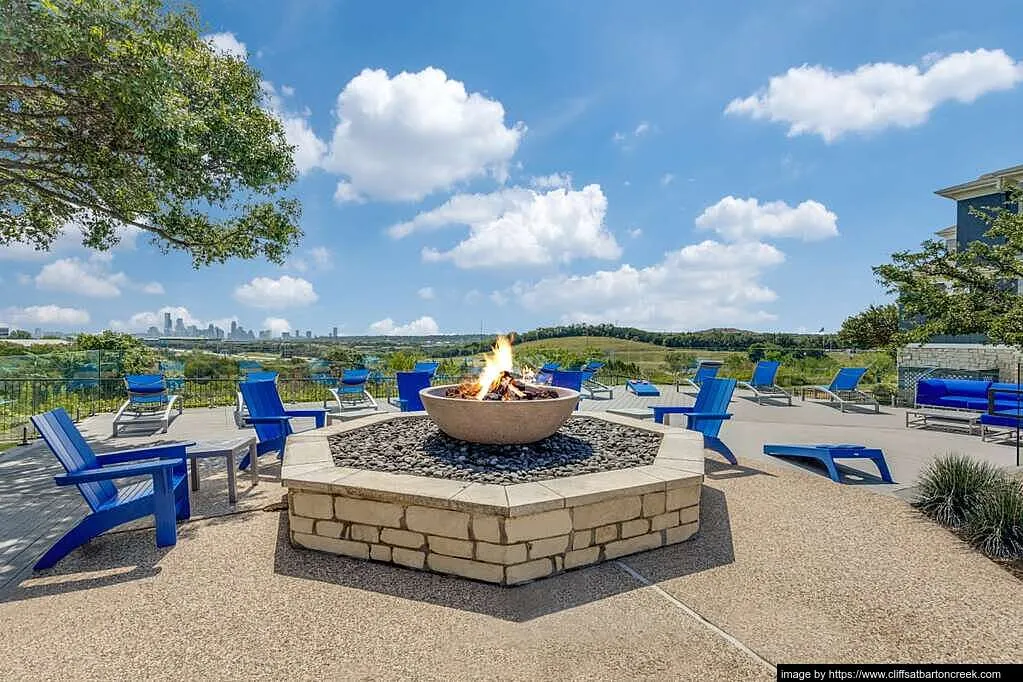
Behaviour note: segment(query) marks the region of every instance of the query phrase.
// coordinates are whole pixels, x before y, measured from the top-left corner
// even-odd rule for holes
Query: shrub
[[[1002,474],[993,466],[985,462],[981,462],[959,455],[951,454],[937,459],[922,473],[918,482],[918,498],[914,504],[927,515],[944,525],[957,529],[963,526],[969,514],[979,506],[983,500],[1003,478]]]
[[[1023,489],[1018,481],[1003,477],[982,497],[977,506],[968,514],[963,532],[972,544],[990,557],[1001,559],[1016,559],[1023,558]]]

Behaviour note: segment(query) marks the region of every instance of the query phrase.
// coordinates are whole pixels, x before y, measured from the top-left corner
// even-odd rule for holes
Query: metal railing
[[[126,398],[125,384],[121,378],[60,379],[56,378],[1,378],[0,383],[0,442],[24,442],[37,436],[28,417],[59,407],[64,408],[76,421],[99,413],[116,411]],[[233,378],[167,377],[169,392],[179,395],[183,408],[206,408],[232,406],[237,402],[238,380]],[[327,403],[332,400],[328,389],[336,386],[336,380],[321,378],[281,378],[277,380],[278,390],[284,403]],[[374,374],[366,384],[367,390],[377,399],[387,400],[397,395],[395,376]],[[461,378],[437,374],[433,384],[455,383]]]

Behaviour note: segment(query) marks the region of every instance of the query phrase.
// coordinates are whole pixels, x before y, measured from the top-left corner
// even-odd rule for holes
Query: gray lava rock
[[[648,465],[654,461],[662,435],[645,430],[584,417],[572,417],[553,436],[532,444],[517,446],[475,444],[456,440],[441,432],[427,416],[397,419],[366,426],[329,438],[330,447],[337,466],[484,483],[503,484],[541,481],[555,478]]]

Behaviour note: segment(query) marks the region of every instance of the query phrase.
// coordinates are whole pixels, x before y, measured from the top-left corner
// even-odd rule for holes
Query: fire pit
[[[537,385],[530,382],[530,371],[514,373],[510,338],[500,336],[492,353],[486,357],[486,364],[478,379],[469,380],[456,385],[445,385],[423,389],[420,393],[426,412],[442,431],[450,437],[474,443],[499,444],[524,444],[539,441],[554,434],[571,415],[579,400],[579,392],[570,389]]]

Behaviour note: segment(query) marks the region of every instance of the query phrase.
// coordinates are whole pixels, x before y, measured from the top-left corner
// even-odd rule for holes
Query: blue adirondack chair
[[[551,371],[551,380],[550,385],[556,387],[566,388],[580,392],[580,399],[577,405],[576,410],[582,399],[581,392],[584,373],[579,370],[562,370],[560,369]]]
[[[275,371],[266,371],[261,370],[257,371],[250,371],[246,372],[245,381],[251,382],[262,381],[278,381],[279,373]]]
[[[276,385],[270,381],[244,382],[239,385],[248,413],[247,422],[253,426],[257,436],[257,456],[274,451],[278,452],[278,458],[283,457],[287,436],[293,432],[290,422],[291,417],[311,417],[315,419],[315,428],[322,428],[325,424],[327,411],[320,408],[310,408],[286,410],[277,391]],[[246,469],[249,465],[249,454],[240,460],[239,469]]]
[[[125,375],[124,380],[129,398],[123,403],[115,415],[112,424],[112,435],[116,437],[120,426],[126,423],[136,423],[152,421],[159,422],[165,434],[170,424],[170,413],[180,396],[170,393],[164,375],[160,374],[148,374],[146,375]],[[178,404],[178,414],[182,413],[182,406]]]
[[[413,372],[425,372],[429,374],[431,378],[435,375],[439,367],[440,362],[430,361],[421,361],[416,363],[412,371]]]
[[[246,371],[244,381],[249,382],[267,381],[276,382],[279,377],[279,373],[275,371],[265,371],[260,369],[258,370]],[[234,414],[236,425],[240,428],[244,428],[247,424],[247,420],[249,415],[240,389],[237,393],[236,406]]]
[[[791,407],[791,395],[775,383],[776,376],[781,363],[777,361],[760,360],[757,364],[749,381],[739,381],[737,385],[752,391],[758,404],[765,398],[786,400]]]
[[[403,412],[416,411],[421,411],[425,409],[419,394],[420,390],[427,388],[431,385],[431,373],[427,371],[412,371],[408,372],[396,372],[396,379],[398,396],[390,402],[395,405]]]
[[[57,409],[31,417],[31,422],[68,473],[54,477],[58,486],[76,485],[92,512],[60,538],[34,565],[37,570],[50,568],[73,550],[93,538],[121,524],[150,515],[154,515],[157,547],[176,545],[176,520],[189,519],[190,513],[185,455],[186,447],[194,443],[177,443],[126,450],[105,454],[95,454],[63,409]],[[113,480],[143,476],[151,478],[121,487],[114,485]]]
[[[687,416],[687,429],[702,433],[704,437],[704,446],[717,452],[733,464],[738,464],[735,456],[718,437],[723,421],[730,419],[732,415],[726,412],[736,385],[736,379],[712,378],[703,381],[694,406],[651,406],[655,422],[664,424],[665,414],[683,414]]]
[[[878,402],[871,396],[858,389],[858,384],[867,371],[865,367],[841,368],[828,386],[813,386],[814,389],[827,395],[829,403],[838,403],[841,412],[846,412],[846,405],[865,405],[874,407],[875,413],[879,413],[880,409]]]
[[[695,389],[700,389],[705,380],[715,378],[722,364],[720,361],[700,361],[697,366],[695,373],[692,377],[685,378],[683,381]]]
[[[547,385],[551,384],[552,378],[552,372],[560,369],[560,363],[554,362],[546,362],[536,374],[534,378],[534,383]]]
[[[346,402],[351,407],[359,407],[368,406],[378,410],[375,400],[368,390],[367,385],[370,375],[370,369],[349,369],[344,371],[337,387],[329,389],[331,394],[338,405],[338,411],[344,411]]]

